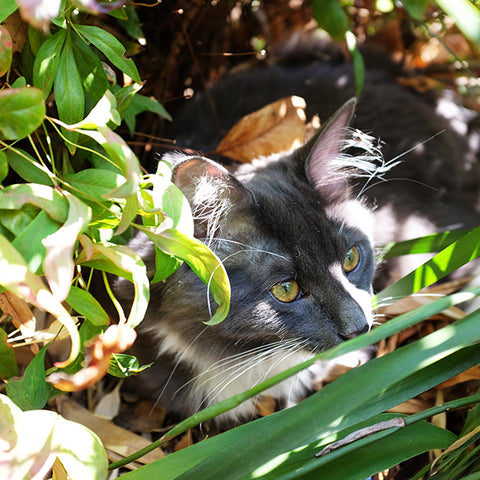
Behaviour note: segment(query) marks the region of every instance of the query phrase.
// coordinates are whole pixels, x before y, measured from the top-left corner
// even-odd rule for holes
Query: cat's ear
[[[190,203],[195,220],[195,235],[199,238],[213,237],[225,219],[228,212],[234,207],[246,206],[251,200],[251,194],[242,184],[221,165],[204,157],[197,156],[185,158],[175,165],[172,176],[172,181],[178,186]]]
[[[340,163],[338,160],[345,142],[346,130],[354,114],[357,99],[353,98],[348,101],[333,115],[312,140],[306,145],[307,151],[307,157],[305,163],[305,170],[307,177],[312,183],[315,188],[320,191],[329,200],[333,200],[339,196],[343,195],[348,184],[348,179],[346,173],[341,171]]]

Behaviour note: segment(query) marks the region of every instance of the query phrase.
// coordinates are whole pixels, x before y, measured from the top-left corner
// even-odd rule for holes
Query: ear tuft
[[[191,205],[195,223],[195,237],[212,239],[224,222],[229,211],[235,206],[242,206],[251,199],[248,190],[232,175],[223,166],[204,157],[196,156],[185,158],[174,167],[172,178],[173,182],[180,188]]]
[[[340,169],[338,160],[341,155],[344,146],[346,135],[346,130],[354,114],[357,99],[353,98],[348,101],[334,114],[309,143],[309,151],[305,165],[306,174],[316,189],[320,191],[326,196],[327,200],[331,200],[345,193],[345,189],[348,185],[346,175]]]

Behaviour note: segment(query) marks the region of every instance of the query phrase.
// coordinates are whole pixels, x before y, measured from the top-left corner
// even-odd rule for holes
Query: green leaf
[[[302,457],[305,445],[312,444],[312,451],[318,451],[324,445],[336,439],[339,433],[357,424],[429,389],[441,382],[478,363],[480,344],[469,345],[480,338],[478,326],[480,315],[478,311],[461,320],[424,338],[348,372],[296,406],[234,429],[188,448],[122,477],[129,480],[161,474],[162,479],[197,478],[224,478],[226,471],[231,479],[243,478],[270,462],[270,470],[274,479],[275,468],[280,468],[283,463]],[[367,334],[340,345],[320,355],[320,359],[328,359],[366,343],[371,343],[391,333],[392,326],[387,323]],[[232,397],[208,408],[191,418],[190,426],[205,419],[207,410],[218,410],[219,403],[232,404],[236,397]],[[448,298],[443,298],[421,309],[423,319],[428,317],[435,303],[435,310],[450,302]],[[401,316],[402,327],[419,314],[413,311]],[[250,396],[254,396],[271,383],[267,381],[249,391]],[[174,435],[175,426],[166,436]],[[461,300],[455,294],[451,299]]]
[[[85,109],[85,100],[83,87],[73,52],[70,33],[68,30],[64,46],[59,60],[54,81],[54,90],[55,98],[59,119],[68,124],[74,124],[78,122],[83,118]],[[75,143],[78,137],[76,132],[65,131],[64,133],[71,142]],[[67,144],[71,153],[75,153],[75,147],[69,144]]]
[[[436,0],[436,3],[444,10],[446,14],[454,20],[457,26],[464,34],[467,37],[478,45],[480,45],[480,12],[477,6],[468,0]]]
[[[212,325],[216,324],[224,320],[228,314],[230,305],[230,285],[226,271],[223,265],[216,255],[204,244],[200,241],[193,237],[189,237],[174,229],[167,229],[158,234],[146,231],[145,232],[158,248],[168,254],[176,257],[186,262],[196,274],[209,288],[218,306],[216,311],[207,324]]]
[[[85,94],[86,111],[89,112],[103,96],[109,87],[109,83],[104,69],[102,63],[99,58],[76,32],[72,31],[71,35],[73,52],[80,76]]]
[[[52,173],[38,162],[28,153],[22,150],[11,148],[5,151],[8,162],[10,166],[21,178],[27,182],[35,183],[52,186],[54,185]]]
[[[33,66],[33,85],[42,90],[44,99],[46,99],[50,93],[55,78],[66,36],[66,30],[62,29],[48,38],[40,47],[35,58]]]
[[[91,201],[93,199],[99,202],[105,202],[105,195],[113,189],[117,188],[125,182],[125,178],[119,174],[108,170],[97,168],[93,169],[85,169],[73,174],[68,174],[63,177],[68,184],[67,189],[70,185],[72,193],[80,197]]]
[[[8,173],[8,164],[7,157],[5,151],[1,150],[0,151],[0,182],[1,184],[6,177],[7,177]]]
[[[7,29],[0,25],[0,77],[6,74],[9,70],[11,65],[12,59],[12,39]]]
[[[469,233],[469,230],[456,230],[452,231],[449,231],[437,233],[409,240],[387,244],[382,249],[382,258],[387,259],[399,256],[412,254],[437,252],[447,247],[461,238],[466,234]]]
[[[360,96],[364,85],[365,79],[365,66],[363,58],[357,46],[357,41],[355,36],[352,32],[348,31],[345,36],[347,47],[352,56],[353,60],[354,69],[356,86],[356,95]]]
[[[132,99],[130,106],[127,109],[125,113],[124,119],[129,129],[131,135],[133,135],[135,131],[135,117],[140,113],[148,111],[156,114],[163,118],[171,121],[172,119],[170,115],[160,103],[155,98],[143,96],[137,93]]]
[[[180,260],[175,257],[176,256],[169,255],[164,252],[155,245],[155,272],[154,276],[151,281],[152,285],[154,283],[162,282],[176,271],[184,262]]]
[[[2,0],[2,2],[0,2],[0,22],[2,22],[9,16],[18,9],[18,6],[15,0]]]
[[[431,0],[403,0],[402,3],[405,8],[411,17],[417,20],[422,20],[425,11],[427,7]]]
[[[418,291],[424,287],[432,284],[480,255],[480,227],[477,227],[461,237],[460,239],[446,247],[439,253],[412,272],[384,290],[377,295],[377,300],[379,303],[393,299],[398,299]]]
[[[333,39],[339,40],[343,40],[348,29],[348,17],[338,0],[313,0],[313,15],[320,28],[324,29]]]
[[[83,237],[84,249],[77,258],[77,263],[83,265],[98,269],[125,278],[133,283],[135,291],[133,302],[128,319],[128,325],[134,328],[142,321],[145,314],[150,296],[149,287],[149,282],[147,277],[145,265],[139,256],[133,250],[126,246],[110,244],[104,245],[97,243],[93,244],[87,237]]]
[[[26,204],[32,204],[44,210],[54,220],[60,223],[64,223],[68,215],[68,203],[64,196],[54,189],[48,186],[36,184],[15,184],[0,190],[0,204],[2,209],[11,210],[18,210]]]
[[[86,38],[88,42],[92,43],[101,52],[118,68],[125,73],[137,83],[142,83],[136,67],[132,59],[128,59],[124,57],[125,48],[122,43],[107,31],[95,26],[81,25],[77,25],[76,28],[79,33]]]
[[[24,413],[4,395],[0,395],[0,436],[5,446],[0,467],[0,477],[7,479],[46,478],[51,476],[50,471],[57,457],[66,472],[64,478],[68,477],[73,480],[106,480],[108,463],[105,450],[101,442],[97,436],[85,427],[79,424],[66,420],[53,411],[41,410],[31,410]]]
[[[27,87],[23,88],[8,88],[0,91],[0,137],[9,140],[15,140],[23,138],[32,133],[40,126],[44,119],[46,114],[46,109],[41,90],[33,87]]]
[[[28,365],[23,376],[20,380],[13,379],[8,382],[6,387],[7,395],[17,406],[23,410],[31,410],[44,408],[49,398],[49,388],[45,379],[45,371],[44,360],[47,347],[46,345],[31,361]]]
[[[95,325],[100,326],[109,324],[109,317],[108,315],[98,301],[88,292],[78,287],[72,286],[66,299],[66,302],[78,313],[86,318]]]
[[[137,358],[133,356],[125,354],[113,354],[111,359],[109,368],[108,373],[118,378],[126,378],[139,373],[147,368],[153,364],[140,366]]]
[[[0,328],[0,378],[3,380],[7,380],[13,377],[18,375],[18,370],[14,350],[12,346],[7,343],[7,335],[5,331]]]
[[[34,273],[40,273],[42,264],[46,254],[46,250],[42,242],[43,239],[57,231],[60,227],[59,223],[51,219],[44,210],[41,210],[32,222],[13,240],[12,244],[22,255],[25,260],[30,271]]]

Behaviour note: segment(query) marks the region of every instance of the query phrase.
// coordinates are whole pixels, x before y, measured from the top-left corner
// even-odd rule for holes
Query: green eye
[[[290,280],[275,284],[271,289],[272,295],[278,300],[284,303],[288,303],[292,302],[297,299],[301,291],[299,284],[295,280]]]
[[[358,266],[360,259],[360,255],[359,251],[356,246],[354,246],[350,248],[350,249],[347,253],[344,260],[343,267],[344,271],[347,273],[351,272]]]

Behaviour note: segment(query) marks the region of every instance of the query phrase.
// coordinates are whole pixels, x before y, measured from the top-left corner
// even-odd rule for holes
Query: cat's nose
[[[369,331],[370,327],[367,323],[363,327],[350,333],[340,334],[341,336],[345,341],[353,338]]]

